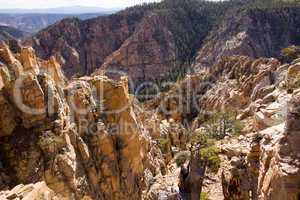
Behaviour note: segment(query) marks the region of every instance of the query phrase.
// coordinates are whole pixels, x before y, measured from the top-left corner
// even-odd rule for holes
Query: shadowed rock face
[[[279,57],[281,49],[292,44],[300,44],[299,32],[300,20],[300,9],[298,5],[282,6],[277,7],[269,6],[261,8],[255,8],[256,4],[233,2],[226,2],[215,4],[203,3],[190,0],[179,1],[165,1],[156,5],[144,6],[128,9],[113,15],[95,18],[90,20],[66,19],[38,33],[25,43],[32,45],[40,58],[47,59],[51,56],[55,56],[68,77],[90,74],[97,70],[96,74],[100,74],[104,70],[120,70],[130,75],[135,83],[159,77],[169,72],[180,63],[186,62],[190,65],[196,56],[195,65],[196,69],[204,66],[209,67],[224,56],[239,55],[244,55],[256,58],[261,57]]]
[[[116,16],[114,15],[107,18],[96,18],[91,20],[83,21],[76,19],[66,19],[37,34],[32,41],[32,45],[36,50],[39,57],[44,58],[54,55],[62,65],[63,69],[67,76],[78,74],[88,74],[93,72],[95,68],[101,66],[105,58],[120,47],[120,46],[129,36],[134,30],[135,25],[142,16],[142,13],[125,16],[120,15]]]
[[[8,26],[4,26],[0,25],[0,41],[2,41],[14,39],[22,39],[26,37],[27,36],[29,36],[29,33],[12,27]]]
[[[267,8],[244,10],[245,11],[237,10],[229,11],[220,25],[207,37],[206,41],[197,53],[196,63],[196,67],[200,67],[203,66],[208,67],[223,56],[240,55],[250,56],[254,58],[265,57],[279,57],[282,49],[292,44],[300,44],[299,28],[300,26],[300,15],[299,17],[300,8],[296,6],[295,7],[281,8]]]
[[[106,58],[100,69],[93,74],[98,74],[102,71],[106,71],[113,70],[126,72],[134,82],[142,82],[165,73],[175,67],[176,53],[175,41],[171,32],[162,21],[160,16],[156,14],[150,14],[142,20],[142,21],[138,26],[133,34],[122,44],[120,48],[111,55]]]
[[[52,55],[56,57],[68,77],[76,75],[87,75],[93,73],[96,69],[105,70],[121,70],[130,75],[135,83],[137,82],[159,77],[163,74],[168,73],[174,66],[180,62],[190,61],[197,50],[218,16],[222,14],[229,5],[220,6],[224,4],[221,4],[216,6],[210,3],[204,3],[203,5],[199,2],[187,0],[181,1],[165,1],[161,3],[147,6],[139,6],[127,9],[114,15],[106,16],[83,21],[76,19],[66,19],[38,33],[25,43],[32,45],[39,57],[47,59]],[[213,12],[218,9],[219,12]]]

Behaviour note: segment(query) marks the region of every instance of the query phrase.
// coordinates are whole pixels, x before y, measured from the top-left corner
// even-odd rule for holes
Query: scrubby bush
[[[178,167],[182,166],[188,159],[189,161],[190,155],[191,154],[187,151],[182,151],[175,155],[175,159],[174,159],[176,164],[177,164]]]
[[[218,148],[216,146],[212,145],[213,146],[209,146],[200,149],[199,154],[200,158],[207,158],[208,162],[208,164],[207,166],[209,171],[214,172],[212,173],[217,173],[220,167],[221,161],[218,155],[220,153]]]
[[[290,46],[286,48],[282,49],[281,54],[282,60],[285,62],[290,62],[300,57],[300,46],[297,46],[293,45],[291,46]]]
[[[241,134],[244,127],[244,126],[243,122],[237,119],[237,113],[233,110],[229,109],[225,109],[225,110],[214,112],[211,114],[206,115],[200,114],[198,117],[199,120],[203,122],[202,126],[208,136],[208,137],[213,138],[218,140],[222,139],[226,136],[228,135],[233,136],[237,136]]]
[[[168,153],[170,147],[169,142],[170,141],[166,138],[159,138],[157,141],[158,145],[162,152],[162,153],[166,154],[164,153]]]
[[[207,159],[208,163],[207,166],[210,171],[214,173],[216,173],[220,167],[221,161],[218,155],[219,154],[219,150],[215,145],[216,140],[209,138],[209,135],[204,131],[201,131],[193,133],[191,141],[192,146],[195,147],[199,147],[199,154],[200,160],[202,160]]]
[[[209,196],[207,192],[201,192],[200,199],[201,200],[209,200]]]
[[[205,130],[201,130],[197,131],[194,131],[196,132],[192,133],[190,140],[190,142],[192,146],[196,146],[198,144],[203,145],[207,145],[209,138],[209,136]]]
[[[300,77],[299,77],[294,81],[293,88],[297,89],[300,88]]]

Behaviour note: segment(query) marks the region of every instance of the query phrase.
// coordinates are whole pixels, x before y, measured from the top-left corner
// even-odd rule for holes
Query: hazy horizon
[[[23,10],[24,9],[28,10],[35,9],[50,9],[64,7],[75,7],[79,6],[86,7],[92,7],[106,9],[114,9],[127,7],[137,5],[139,4],[153,2],[158,2],[162,0],[116,0],[112,1],[102,0],[84,0],[86,1],[78,0],[49,0],[45,1],[35,0],[9,0],[11,1],[4,0],[0,0],[0,4],[1,4],[0,10],[3,9],[19,9]]]

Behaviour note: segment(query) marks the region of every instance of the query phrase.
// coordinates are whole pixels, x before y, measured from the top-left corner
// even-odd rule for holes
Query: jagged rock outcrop
[[[158,114],[164,116],[161,118],[171,118],[178,122],[186,123],[195,119],[200,111],[204,113],[226,107],[238,110],[244,110],[250,112],[253,110],[255,105],[250,103],[266,97],[263,101],[267,101],[272,98],[271,93],[278,96],[278,90],[275,90],[274,86],[284,79],[284,77],[280,63],[277,59],[253,59],[249,57],[241,56],[224,57],[209,70],[203,70],[197,74],[193,75],[189,75],[183,80],[174,85],[167,93],[162,93],[157,97],[145,103],[147,110],[157,110]]]
[[[197,96],[195,108],[199,108],[200,116],[207,111],[216,111],[229,108],[236,111],[236,118],[245,124],[243,131],[247,135],[236,137],[229,135],[218,144],[222,153],[221,182],[225,199],[297,199],[299,182],[298,173],[297,147],[287,143],[292,136],[294,142],[298,141],[295,134],[288,132],[290,125],[296,130],[298,96],[299,92],[299,85],[294,83],[299,80],[298,59],[289,64],[282,64],[276,59],[254,59],[243,56],[223,57],[214,67],[193,76],[189,76],[168,92],[151,101],[146,103],[146,108],[152,111],[156,109],[159,118],[175,118],[177,123],[188,118],[184,117],[185,110],[180,107],[180,102],[190,102],[189,97],[189,91],[195,92],[199,91],[200,95],[191,94],[192,98]],[[173,116],[160,111],[162,104],[165,108],[178,108]],[[171,95],[181,97],[180,101],[169,104],[164,104],[164,98],[168,100]],[[192,129],[201,126],[204,120],[200,117],[193,120]],[[188,80],[192,81],[188,84],[191,90],[185,90]],[[200,87],[200,91],[196,89],[205,83],[208,87]]]
[[[293,96],[288,105],[288,111],[285,126],[283,129],[275,134],[270,130],[265,132],[265,136],[262,142],[260,162],[260,172],[258,182],[259,199],[298,199],[300,192],[299,185],[300,175],[299,154],[300,150],[298,145],[299,141],[299,92],[298,90]]]
[[[11,199],[65,199],[92,200],[96,199],[113,200],[121,199],[170,200],[183,198],[199,200],[202,188],[209,192],[220,190],[226,200],[255,199],[299,199],[299,101],[300,59],[283,65],[277,58],[250,58],[277,55],[282,47],[298,42],[299,8],[290,6],[268,9],[248,8],[229,24],[233,10],[229,9],[225,21],[219,26],[215,23],[234,2],[209,3],[186,0],[168,1],[129,9],[117,14],[84,21],[76,19],[66,19],[37,34],[30,42],[35,48],[23,47],[15,41],[0,44],[0,134],[0,198]],[[172,67],[168,61],[180,59],[188,63],[214,26],[221,34],[209,37],[195,62],[207,64],[216,61],[209,69],[200,67],[197,73],[189,75],[156,98],[141,105],[135,97],[129,93],[130,78],[134,83],[154,78],[168,72]],[[236,126],[227,126],[226,116],[221,113],[222,120],[209,121],[215,111],[232,110],[231,123],[239,122],[244,125],[235,134]],[[132,77],[118,76],[118,81],[111,79],[110,69],[127,71]],[[216,168],[220,168],[218,174],[206,173],[207,161],[216,161]],[[222,137],[214,136],[218,141],[208,141],[209,127],[215,132],[223,132]],[[197,143],[207,143],[207,148],[197,144],[197,151],[193,152],[193,136],[199,136]],[[281,37],[272,20],[289,37]],[[76,75],[91,74],[100,65],[94,76],[75,77]],[[75,76],[70,80],[66,79],[61,70],[61,65],[68,77]],[[211,190],[208,181],[217,186],[215,190]],[[230,56],[234,54],[244,54],[252,56]],[[190,167],[181,167],[183,161]],[[239,6],[253,5],[242,2]],[[223,163],[219,164],[218,151]],[[226,46],[218,45],[224,41]],[[216,8],[221,9],[215,14]]]
[[[0,194],[9,199],[16,199],[21,196],[32,199],[141,199],[142,191],[147,189],[147,182],[144,171],[148,170],[148,176],[155,176],[159,174],[164,165],[160,151],[152,142],[150,137],[143,127],[140,120],[136,118],[131,99],[128,93],[128,81],[124,77],[119,83],[102,76],[90,77],[84,77],[67,83],[63,76],[59,65],[53,57],[47,61],[40,60],[36,57],[33,49],[26,47],[21,47],[20,53],[14,55],[5,44],[1,44],[0,52],[1,68],[1,104],[0,125],[0,164],[0,188],[4,190],[12,189],[15,185],[19,188]],[[34,184],[36,185],[17,186],[20,184]],[[28,196],[22,194],[24,190],[28,191]],[[43,197],[41,193],[45,194],[49,192],[49,196]]]
[[[183,124],[188,121],[193,119],[197,116],[198,112],[198,106],[196,97],[198,98],[207,91],[210,87],[210,80],[212,80],[212,77],[207,77],[206,74],[199,74],[195,75],[189,75],[183,80],[175,84],[169,91],[165,93],[161,93],[153,99],[146,102],[145,105],[146,110],[156,111],[159,117],[160,118],[173,120],[178,123],[179,121]]]
[[[289,111],[287,116],[286,123],[271,127],[264,130],[253,136],[249,143],[248,152],[240,157],[232,157],[230,164],[228,169],[224,169],[222,180],[223,190],[225,199],[294,199],[298,199],[299,195],[299,166],[297,154],[299,154],[299,148],[294,145],[298,140],[297,130],[295,124],[298,118],[293,114],[297,113],[297,109],[299,92],[294,94],[292,99],[289,103]],[[230,155],[225,152],[225,155]],[[230,141],[229,147],[232,143]]]
[[[270,68],[273,74],[273,85],[270,82],[261,87],[259,81],[249,82],[239,81],[239,92],[250,91],[245,106],[247,107],[239,116],[239,118],[252,123],[252,127],[248,125],[249,131],[256,131],[257,133],[252,133],[237,139],[231,139],[220,146],[222,153],[227,156],[228,163],[226,167],[223,167],[222,182],[224,197],[226,199],[299,199],[299,169],[297,156],[299,149],[294,145],[298,140],[296,135],[297,130],[297,114],[299,95],[298,86],[291,90],[289,86],[289,83],[300,76],[290,76],[291,69],[296,69],[299,61],[296,61],[289,65],[281,65],[273,61],[273,65],[267,64],[259,64],[257,69],[264,69],[251,74],[260,78],[259,74],[265,74],[266,69]],[[205,95],[209,97],[204,102],[208,99],[223,99],[222,103],[218,106],[226,105],[226,99],[230,99],[230,96],[223,93],[208,92]],[[270,88],[272,86],[272,90],[258,89],[256,88]],[[243,70],[242,65],[234,65]],[[250,80],[263,80],[261,79],[253,78]],[[211,104],[203,104],[206,105],[217,105],[213,103]],[[252,98],[256,92],[256,98]],[[217,84],[222,86],[222,82]],[[235,90],[232,86],[230,90]],[[215,91],[215,87],[211,90]],[[246,88],[246,84],[249,84]]]

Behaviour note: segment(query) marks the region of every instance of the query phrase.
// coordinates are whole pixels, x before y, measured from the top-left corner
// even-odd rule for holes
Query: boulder
[[[0,199],[4,199],[11,200],[15,199],[32,200],[66,200],[52,190],[48,188],[45,182],[38,182],[34,184],[23,185],[19,185],[10,190],[0,192]]]

